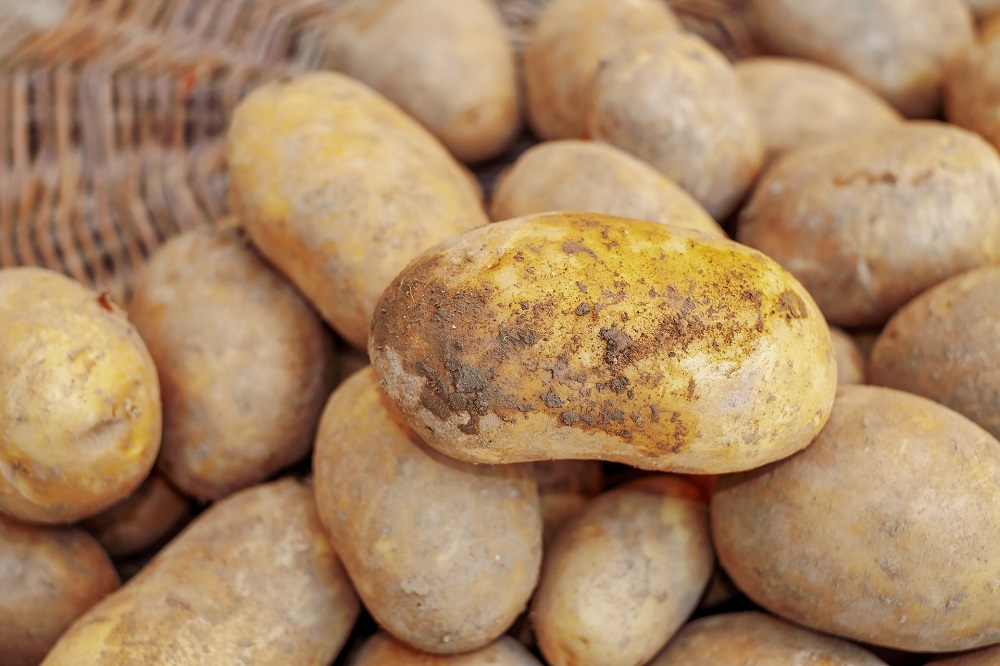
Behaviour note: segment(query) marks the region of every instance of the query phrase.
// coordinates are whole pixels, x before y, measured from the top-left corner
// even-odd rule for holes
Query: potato
[[[811,445],[797,455],[758,470],[721,478],[711,504],[711,525],[718,558],[736,585],[757,604],[793,622],[843,637],[913,652],[935,652],[968,649],[1000,642],[1000,594],[1000,555],[995,547],[1000,539],[1000,442],[961,415],[924,398],[884,387],[840,386],[831,419]]]
[[[366,608],[383,628],[414,648],[437,653],[455,653],[482,648],[505,632],[525,608],[535,586],[540,569],[542,525],[535,481],[529,465],[479,466],[454,461],[429,448],[402,421],[380,389],[372,368],[366,368],[345,381],[331,396],[321,420],[314,457],[315,493],[320,515]]]
[[[840,326],[874,326],[885,322],[899,307],[923,291],[957,273],[1000,260],[1000,159],[994,149],[974,134],[942,123],[910,122],[851,139],[805,147],[788,154],[765,173],[740,215],[736,239],[774,258],[800,280],[816,300],[831,324]]]
[[[58,528],[21,525],[0,515],[0,614],[0,653],[4,666],[36,666],[60,636],[77,617],[119,586],[118,576],[108,556],[94,538],[79,528]]]
[[[739,591],[725,572],[718,564],[714,569],[704,592],[699,602],[698,607],[699,610],[710,609],[716,608],[731,601],[740,595]]]
[[[587,496],[594,496],[600,493],[603,488],[604,478],[603,466],[600,462],[584,460],[544,460],[533,463],[533,471],[538,487],[539,493],[566,492],[578,493]]]
[[[163,441],[159,467],[182,492],[202,500],[217,499],[259,482],[308,455],[320,413],[333,384],[333,345],[318,316],[297,291],[253,250],[242,229],[231,228],[222,230],[203,229],[176,236],[151,259],[138,279],[128,313],[155,359],[162,385],[163,407]]]
[[[424,128],[374,91],[348,77],[330,72],[317,72],[264,84],[248,95],[235,110],[227,136],[232,198],[252,240],[265,257],[287,275],[327,320],[351,344],[364,348],[375,301],[392,279],[420,251],[462,231],[488,223],[478,190],[470,176]]]
[[[695,35],[686,33],[636,41],[610,59],[596,76],[587,119],[587,128],[591,137],[614,145],[651,164],[693,196],[716,219],[723,219],[736,208],[760,169],[764,155],[764,145],[751,107],[744,95],[732,65],[713,47]]]
[[[862,648],[830,636],[825,636],[757,612],[742,612],[703,617],[686,625],[664,651],[647,666],[784,666],[792,664],[821,664],[825,666],[884,666],[884,662]]]
[[[1000,661],[1000,646],[997,646],[967,653],[929,662],[927,666],[996,666]]]
[[[971,10],[974,16],[979,17],[989,17],[1000,11],[1000,1],[996,0],[964,0]]]
[[[851,137],[861,132],[879,129],[893,125],[901,119],[900,114],[873,91],[854,79],[836,70],[812,63],[791,58],[761,56],[743,59],[734,63],[736,74],[758,122],[769,161],[794,148],[824,141]]]
[[[642,36],[679,32],[680,25],[666,3],[655,0],[631,0],[627,2],[582,0],[551,0],[538,17],[524,47],[523,70],[528,119],[535,134],[543,140],[581,138],[584,132],[584,113],[590,98],[594,76],[605,60]]]
[[[932,399],[964,415],[984,428],[995,437],[1000,438],[1000,373],[996,372],[995,357],[1000,341],[1000,267],[989,267],[968,272],[945,281],[907,304],[891,319],[876,342],[871,359],[872,383],[902,390]]]
[[[1000,41],[987,37],[987,42],[970,50],[950,71],[945,81],[944,94],[946,117],[952,123],[978,133],[995,147],[1000,147],[1000,83]],[[1000,35],[1000,22],[996,29]]]
[[[940,108],[942,79],[947,69],[975,40],[971,13],[963,0],[843,0],[839,2],[802,2],[798,0],[750,0],[748,22],[759,45],[769,52],[813,60],[848,73],[871,87],[909,117],[932,117]]]
[[[827,325],[807,292],[769,258],[733,242],[659,224],[587,213],[555,213],[518,218],[471,231],[425,252],[403,271],[382,296],[373,323],[369,357],[386,390],[403,416],[428,444],[456,459],[486,463],[558,459],[604,459],[651,470],[711,473],[751,468],[788,455],[806,445],[825,422],[835,389],[836,371]]]
[[[101,544],[112,557],[118,558],[134,555],[158,543],[192,516],[191,501],[174,488],[160,473],[154,472],[146,480],[132,495],[109,509],[87,520],[82,524]]]
[[[514,55],[495,3],[488,0],[406,0],[347,0],[334,9],[322,24],[320,43],[323,58],[315,64],[343,72],[363,82],[396,103],[433,133],[459,160],[472,163],[498,155],[513,141],[521,126]]]
[[[838,372],[838,384],[864,384],[866,380],[866,371],[867,363],[858,345],[853,338],[841,329],[831,327],[830,331],[833,343]]]
[[[1000,13],[995,13],[985,18],[979,27],[979,31],[977,35],[977,40],[979,44],[987,44],[1000,35]],[[945,81],[945,96],[946,108],[948,103],[948,90],[949,80],[954,77],[954,72],[960,65],[952,68]],[[966,57],[975,52],[975,48],[966,51]]]
[[[379,632],[368,639],[364,645],[351,662],[351,666],[542,666],[517,640],[507,636],[502,637],[495,642],[478,650],[459,655],[436,655],[417,651],[394,639],[384,632]]]
[[[0,511],[21,520],[42,523],[70,523],[94,515],[125,498],[140,485],[154,464],[160,445],[161,416],[160,395],[156,368],[143,342],[118,305],[69,278],[41,268],[8,268],[0,270],[0,435]]]
[[[538,144],[522,154],[498,181],[491,203],[492,218],[499,220],[552,211],[586,211],[659,222],[694,229],[720,237],[726,237],[724,231],[692,197],[651,166],[608,144],[590,141],[566,140]]]
[[[543,525],[543,545],[546,549],[565,524],[580,514],[588,502],[588,497],[579,493],[560,491],[555,491],[538,494]]]
[[[532,605],[531,618],[541,652],[551,666],[631,666],[644,663],[660,650],[696,607],[713,570],[714,558],[709,537],[706,505],[698,488],[680,478],[663,476],[610,491],[592,500],[575,519],[566,524],[546,550],[543,570]]]
[[[296,479],[285,479],[241,491],[211,506],[166,547],[136,577],[88,611],[68,629],[42,664],[46,666],[107,666],[122,664],[149,664],[235,666],[290,664],[327,666],[341,649],[359,612],[359,603],[317,518],[311,490]]]

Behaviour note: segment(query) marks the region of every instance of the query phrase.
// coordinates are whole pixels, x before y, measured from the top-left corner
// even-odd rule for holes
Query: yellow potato
[[[81,529],[26,526],[0,515],[0,645],[0,662],[7,666],[36,666],[71,623],[105,596],[119,587],[118,576],[107,554],[96,540]]]
[[[604,459],[652,470],[712,473],[751,468],[790,454],[806,446],[825,421],[835,391],[836,369],[827,325],[806,290],[769,258],[734,242],[660,224],[585,213],[560,213],[519,218],[483,227],[440,244],[411,263],[384,293],[373,321],[370,356],[384,387],[407,421],[428,444],[457,459],[486,463],[558,459]]]
[[[764,156],[764,145],[753,111],[741,88],[733,66],[713,47],[694,34],[683,33],[636,41],[613,56],[596,76],[588,113],[587,128],[590,137],[616,146],[654,166],[696,199],[716,219],[722,219],[734,211],[760,169]]]
[[[160,447],[161,421],[160,393],[156,370],[148,350],[120,307],[68,277],[38,268],[9,268],[0,270],[0,492],[0,511],[21,520],[42,523],[70,523],[96,514],[127,497],[149,473]]]
[[[491,214],[496,221],[551,211],[586,211],[659,222],[698,230],[724,238],[725,232],[692,197],[654,168],[625,152],[607,144],[591,141],[566,140],[538,144],[524,152],[498,181],[492,197]]]
[[[866,384],[866,374],[867,362],[855,340],[841,329],[831,327],[830,331],[833,343],[837,366],[838,384]]]
[[[260,482],[308,455],[321,411],[333,384],[333,344],[321,321],[307,301],[254,251],[242,229],[201,229],[174,237],[149,261],[137,281],[129,313],[157,365],[162,386],[164,421],[159,469],[184,493],[202,500],[217,499]]]
[[[658,652],[696,607],[713,570],[714,558],[709,536],[707,506],[696,487],[680,478],[651,478],[604,493],[593,500],[558,533],[546,549],[545,562],[532,605],[531,618],[541,652],[551,666],[631,666],[644,663]]]
[[[320,46],[323,56],[318,65],[344,72],[379,91],[428,128],[457,158],[465,162],[475,162],[498,155],[515,138],[521,126],[514,56],[495,3],[489,0],[345,0],[322,23]]]
[[[517,640],[507,636],[502,637],[492,644],[474,651],[459,655],[438,655],[417,651],[394,639],[388,634],[381,632],[370,637],[351,662],[351,666],[542,666]]]
[[[414,648],[437,653],[455,653],[483,648],[506,631],[524,609],[536,584],[540,567],[542,527],[535,480],[529,465],[479,466],[455,461],[425,446],[402,421],[380,389],[372,368],[366,368],[345,381],[331,396],[320,423],[314,457],[315,491],[319,513],[366,608],[383,628]]]
[[[529,122],[536,135],[544,140],[578,138],[584,134],[584,114],[589,101],[594,77],[604,61],[641,36],[678,32],[680,26],[667,4],[658,0],[639,0],[600,2],[589,0],[551,0],[540,14],[528,36],[523,55],[524,84]]]
[[[172,666],[271,666],[277,664],[328,666],[343,646],[359,613],[359,603],[318,520],[311,490],[299,481],[289,478],[241,491],[211,506],[155,557],[135,578],[92,608],[69,628],[43,662],[43,666],[109,666],[121,664],[168,664]]]
[[[286,274],[335,329],[351,344],[364,348],[375,302],[397,273],[422,250],[457,233],[489,222],[473,179],[422,126],[372,90],[344,75],[319,71],[262,85],[247,96],[235,110],[228,134],[228,154],[233,202],[252,240],[266,258]]]
[[[970,649],[1000,642],[1000,594],[1000,555],[995,547],[1000,539],[1000,442],[965,417],[925,398],[885,388],[853,385],[840,387],[830,420],[810,446],[793,457],[751,472],[721,477],[711,504],[712,534],[719,560],[737,586],[753,601],[783,618],[826,633],[911,652],[937,652]]]

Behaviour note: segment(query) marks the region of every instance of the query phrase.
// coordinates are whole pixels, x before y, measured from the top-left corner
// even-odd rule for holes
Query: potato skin
[[[794,148],[829,140],[850,137],[864,131],[875,130],[897,123],[903,118],[895,109],[873,91],[854,79],[836,70],[813,63],[791,58],[761,56],[743,59],[734,63],[735,71],[758,123],[769,161]]]
[[[321,30],[322,65],[345,73],[379,91],[424,125],[462,162],[476,162],[498,155],[512,142],[521,126],[514,54],[495,4],[489,0],[347,0],[335,9]]]
[[[423,127],[371,89],[343,75],[320,71],[262,85],[245,98],[234,112],[227,139],[233,203],[251,238],[263,255],[289,278],[348,342],[363,349],[376,300],[395,275],[422,250],[460,232],[489,222],[473,179]]]
[[[260,482],[309,454],[321,410],[333,384],[333,344],[320,319],[305,299],[252,248],[243,229],[201,229],[174,237],[149,261],[137,282],[128,312],[156,362],[162,386],[163,412],[163,443],[158,467],[182,492],[202,500],[217,499]]]
[[[714,561],[707,519],[707,507],[696,488],[679,478],[659,478],[609,491],[592,500],[577,517],[566,523],[547,547],[542,574],[532,603],[531,618],[541,652],[551,666],[628,666],[645,663],[656,654],[695,609],[712,572]]]
[[[587,211],[636,219],[655,221],[696,230],[724,238],[725,232],[692,197],[654,168],[629,154],[610,145],[594,141],[565,140],[537,144],[522,154],[498,181],[491,203],[491,215],[496,221],[551,211]]]
[[[689,193],[717,220],[724,218],[735,209],[759,171],[764,157],[764,147],[759,128],[731,64],[712,46],[693,34],[684,33],[636,41],[610,59],[596,76],[587,119],[589,137],[615,145],[654,166]]]
[[[886,666],[884,662],[865,650],[846,641],[816,633],[758,612],[744,612],[715,615],[698,619],[685,626],[663,652],[650,662],[648,666],[761,666],[786,666],[790,664],[813,663],[825,666]]]
[[[996,646],[944,659],[928,661],[928,666],[994,666],[1000,662],[1000,646]]]
[[[990,432],[995,437],[1000,438],[1000,410],[997,405],[1000,394],[1000,376],[995,369],[995,357],[1000,337],[1000,302],[996,299],[1000,289],[1000,267],[987,267],[968,272],[950,279],[919,296],[902,308],[888,323],[877,340],[872,353],[871,366],[872,383],[902,390],[932,399],[962,414]]]
[[[950,122],[979,134],[995,147],[1000,147],[1000,122],[998,116],[1000,105],[1000,40],[993,39],[988,32],[984,32],[984,43],[968,50],[963,57],[950,71],[945,81],[944,90],[945,115]],[[991,23],[985,30],[1000,34],[1000,20],[994,29]]]
[[[839,328],[831,327],[830,332],[833,343],[837,366],[838,385],[847,384],[866,384],[867,362],[854,338]]]
[[[351,666],[542,666],[517,640],[508,636],[504,636],[487,646],[474,651],[458,655],[438,655],[417,651],[394,639],[384,632],[380,632],[369,638],[351,662]]]
[[[536,584],[541,562],[542,524],[535,481],[529,465],[478,466],[453,460],[427,447],[402,421],[380,389],[372,368],[366,368],[345,381],[331,396],[320,423],[314,456],[315,494],[320,515],[366,608],[384,629],[415,648],[433,653],[455,653],[482,648],[506,631],[524,609]]]
[[[325,666],[332,661],[344,643],[359,612],[359,603],[317,518],[311,490],[298,480],[286,478],[239,492],[211,506],[164,548],[140,573],[76,621],[44,661],[43,666],[99,666],[123,664],[246,666],[281,664]]]
[[[923,291],[957,273],[1000,260],[1000,158],[989,144],[968,131],[935,122],[909,122],[856,138],[806,147],[787,154],[764,174],[740,216],[736,239],[774,258],[800,280],[816,300],[830,323],[841,327],[882,325],[899,307]]]
[[[0,652],[5,666],[36,666],[71,623],[105,596],[119,587],[119,579],[110,559],[95,539],[80,528],[59,528],[24,525],[0,515],[0,601]]]
[[[834,393],[836,372],[828,329],[807,292],[770,259],[737,243],[659,224],[585,213],[559,213],[518,218],[477,229],[433,248],[411,263],[384,293],[373,322],[369,357],[389,396],[425,442],[456,459],[487,463],[558,459],[604,459],[652,470],[712,473],[750,468],[790,454],[808,443],[825,421]]]
[[[680,25],[666,3],[655,0],[631,0],[627,2],[595,2],[591,0],[551,0],[538,17],[524,47],[523,62],[524,81],[528,119],[535,134],[543,140],[582,138],[584,132],[585,110],[589,101],[594,77],[604,61],[641,36],[679,32]]]
[[[1000,495],[996,491],[1000,470],[1000,442],[962,416],[927,399],[887,388],[853,385],[840,387],[831,417],[821,433],[808,448],[784,461],[747,473],[722,477],[711,504],[712,538],[721,564],[742,592],[763,607],[795,623],[843,637],[914,652],[936,652],[969,649],[1000,641],[996,617],[1000,611],[997,542],[1000,537]]]
[[[972,16],[964,0],[843,0],[835,2],[801,2],[797,0],[751,0],[747,19],[756,39],[768,52],[813,60],[846,72],[873,88],[908,117],[933,117],[940,108],[942,79],[947,69],[975,41]]]
[[[54,524],[74,522],[97,513],[127,497],[149,473],[160,447],[161,413],[159,385],[155,365],[138,333],[117,305],[66,276],[39,268],[9,268],[0,270],[0,410],[0,511],[24,521]]]

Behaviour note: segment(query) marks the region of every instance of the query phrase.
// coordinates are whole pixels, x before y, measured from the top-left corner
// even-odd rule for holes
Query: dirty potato
[[[359,602],[317,517],[311,489],[295,479],[289,478],[241,491],[211,506],[158,554],[135,578],[83,615],[56,644],[42,666],[109,666],[113,664],[169,664],[173,666],[270,666],[274,664],[300,664],[304,666],[328,666],[346,641],[359,611]]]
[[[141,272],[128,313],[156,361],[163,391],[163,439],[158,467],[182,492],[202,500],[217,499],[259,482],[308,455],[322,407],[333,385],[333,344],[322,323],[307,301],[251,247],[243,229],[203,229],[179,235],[162,247]]]
[[[259,86],[236,108],[227,136],[232,198],[251,239],[264,256],[286,274],[327,320],[351,344],[364,348],[375,302],[394,276],[419,252],[462,231],[488,223],[475,181],[427,130],[386,99],[359,82],[333,72],[313,72]]]
[[[835,388],[836,371],[828,328],[808,293],[770,258],[734,242],[660,224],[585,213],[558,213],[519,218],[483,227],[436,246],[412,262],[384,293],[373,321],[370,356],[385,389],[410,425],[430,445],[455,458],[486,463],[558,459],[604,459],[652,470],[712,473],[751,468],[790,454],[807,445],[826,419]]]
[[[718,558],[736,585],[760,606],[797,624],[842,637],[912,652],[937,652],[970,649],[1000,642],[1000,595],[1000,554],[995,547],[1000,539],[1000,442],[965,417],[925,398],[886,388],[866,386],[841,386],[829,422],[808,448],[787,459],[751,472],[721,477],[711,503],[711,525]]]
[[[418,651],[392,638],[389,634],[380,631],[368,639],[351,662],[351,666],[542,666],[515,638],[505,636],[485,647],[459,655],[438,655]]]
[[[136,330],[118,305],[69,278],[48,270],[33,268],[8,268],[0,270],[0,489],[0,511],[21,520],[42,523],[70,523],[93,515],[124,499],[141,484],[154,464],[160,445],[161,417],[160,393],[155,364]]]
[[[492,196],[491,215],[496,221],[538,213],[557,211],[586,211],[659,222],[694,229],[720,237],[725,237],[723,230],[693,198],[656,169],[623,151],[604,143],[592,141],[566,140],[538,144],[521,155],[499,180]]]
[[[524,609],[536,584],[540,567],[542,527],[535,480],[530,465],[479,466],[453,460],[426,446],[403,422],[381,390],[373,370],[367,367],[344,382],[332,395],[322,417],[314,455],[315,493],[320,515],[366,608],[383,628],[412,647],[435,653],[455,653],[482,648],[506,631]]]

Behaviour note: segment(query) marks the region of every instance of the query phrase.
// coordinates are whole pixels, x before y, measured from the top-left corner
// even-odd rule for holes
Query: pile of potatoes
[[[684,27],[663,0],[550,0],[517,55],[490,0],[344,0],[309,27],[324,71],[296,74],[249,91],[227,130],[233,217],[174,238],[151,258],[126,305],[66,277],[30,266],[0,270],[0,664],[5,666],[240,665],[664,666],[1000,664],[1000,153],[1000,2],[952,0],[749,0],[744,19],[764,54],[733,62]],[[496,186],[484,193],[475,172],[505,165]]]

